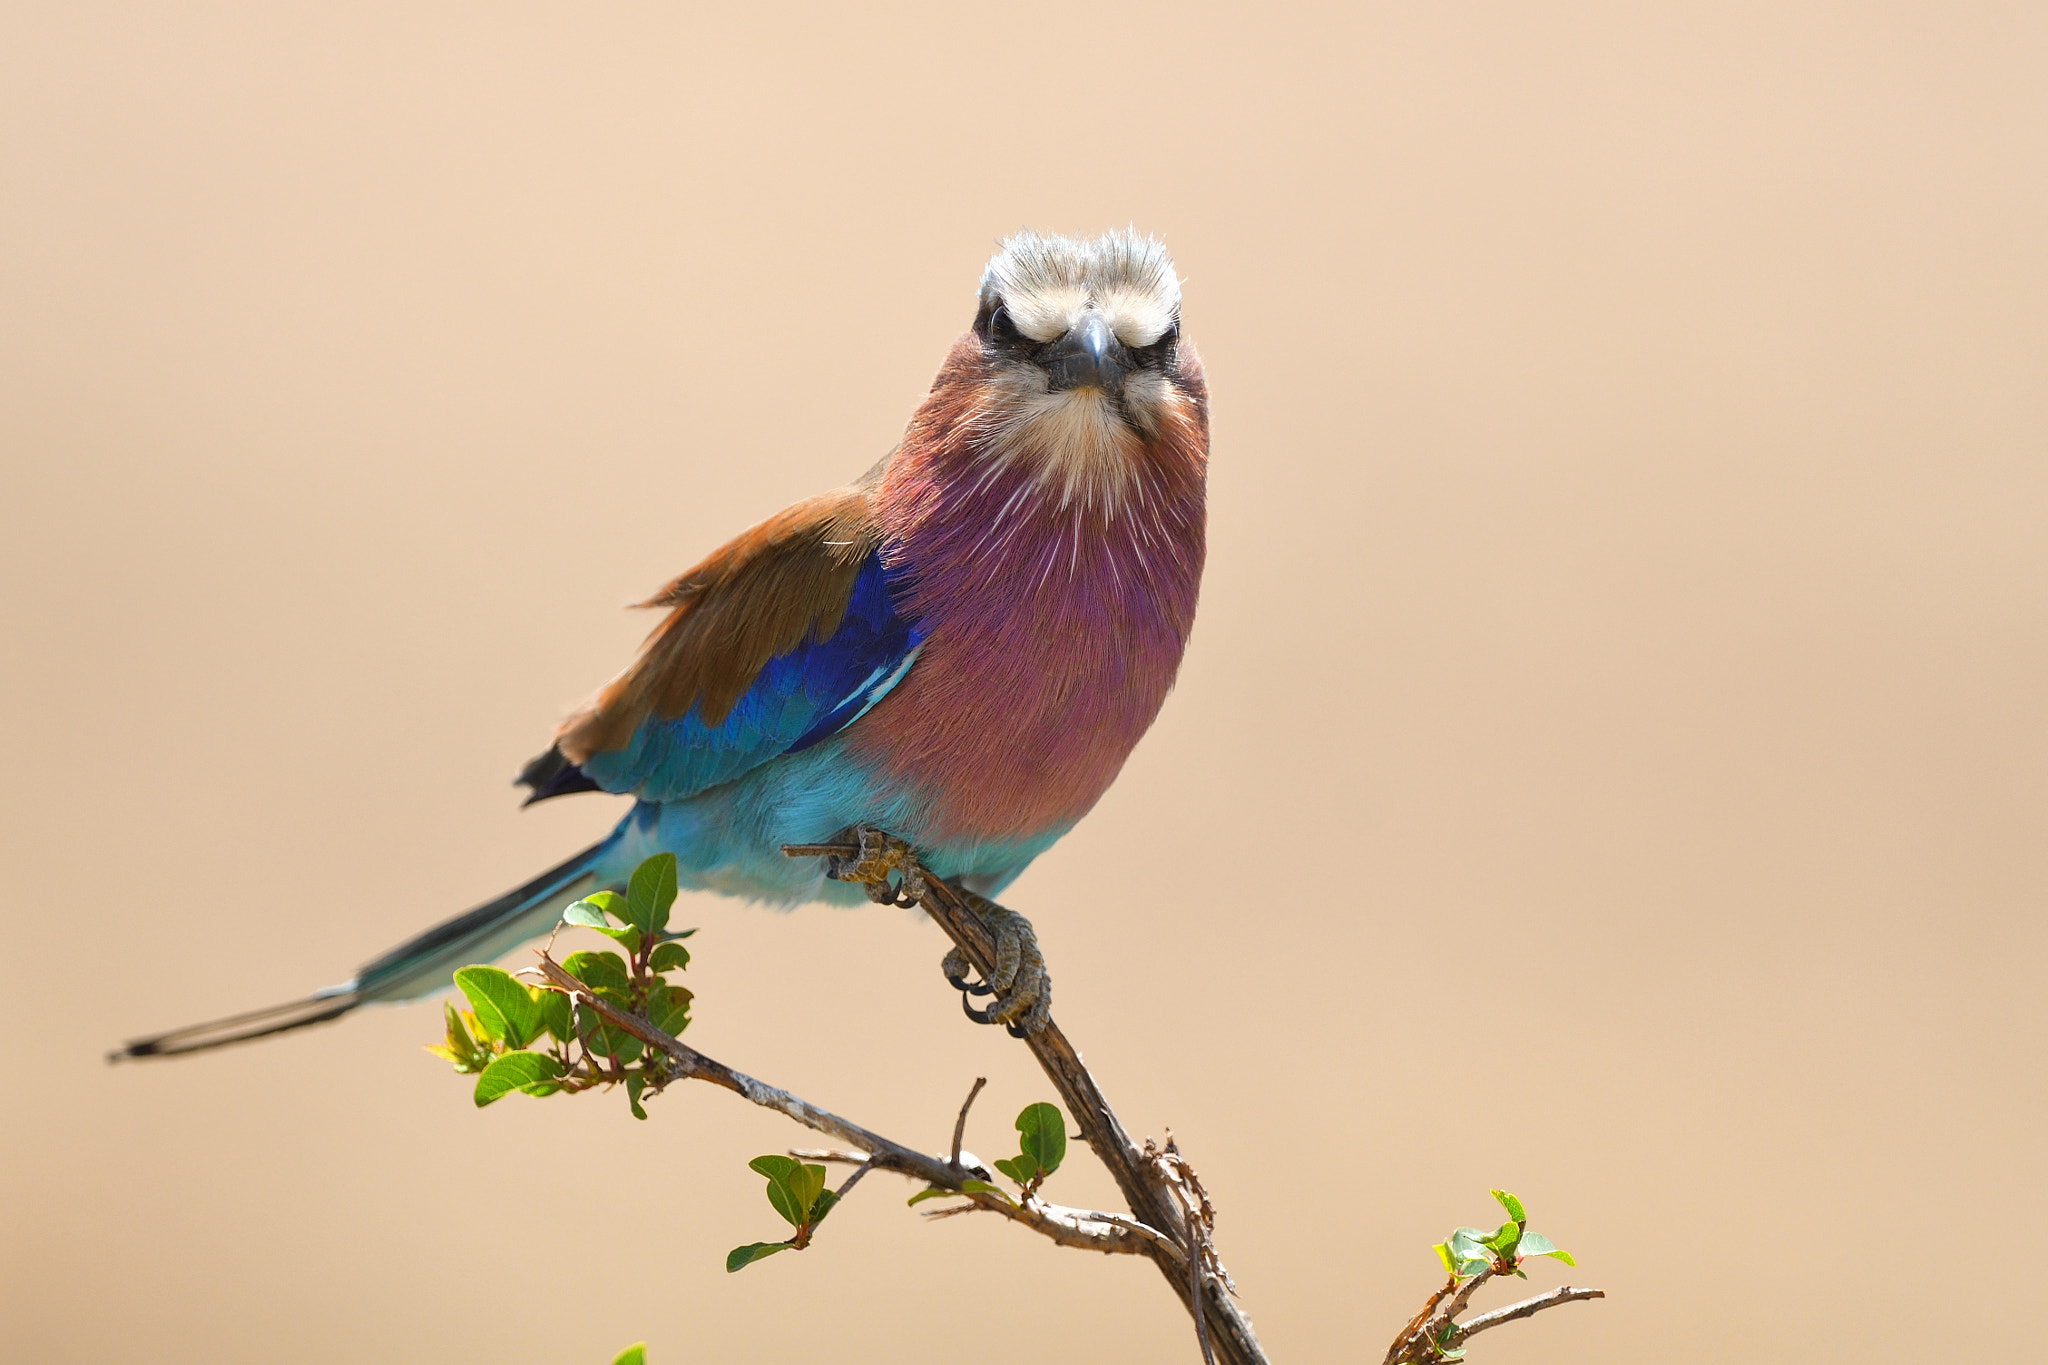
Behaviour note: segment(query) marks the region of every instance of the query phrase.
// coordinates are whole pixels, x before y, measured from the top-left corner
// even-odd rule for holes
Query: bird
[[[883,839],[995,916],[994,897],[1097,804],[1161,709],[1179,670],[1194,620],[1205,555],[1209,398],[1202,364],[1180,327],[1181,281],[1162,242],[1129,228],[1090,238],[1024,231],[1002,240],[980,277],[972,325],[955,341],[892,451],[850,484],[796,503],[732,539],[638,605],[666,611],[629,664],[560,722],[550,747],[519,773],[530,803],[590,791],[630,797],[634,804],[608,836],[526,883],[391,948],[345,981],[297,1001],[130,1041],[114,1057],[172,1057],[333,1020],[366,1004],[418,998],[448,987],[455,968],[496,958],[552,929],[566,906],[599,889],[621,889],[643,858],[672,853],[679,885],[779,905],[859,901],[865,889],[834,878],[831,858],[784,856],[784,845]],[[1001,932],[1026,965],[983,1021],[1042,1024],[1051,988],[1027,920],[1004,911]]]

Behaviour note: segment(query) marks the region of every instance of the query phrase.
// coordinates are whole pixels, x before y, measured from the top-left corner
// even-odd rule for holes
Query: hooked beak
[[[1044,361],[1052,391],[1096,388],[1113,397],[1120,393],[1126,373],[1132,368],[1130,356],[1099,314],[1091,310],[1084,315],[1081,321],[1045,354]]]

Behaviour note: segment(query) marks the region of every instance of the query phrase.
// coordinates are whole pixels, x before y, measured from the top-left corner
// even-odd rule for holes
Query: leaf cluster
[[[1528,1230],[1528,1212],[1519,1197],[1498,1188],[1490,1191],[1509,1218],[1492,1232],[1463,1226],[1433,1248],[1448,1279],[1431,1296],[1421,1313],[1404,1328],[1385,1356],[1390,1365],[1446,1365],[1463,1360],[1466,1340],[1479,1330],[1565,1302],[1602,1296],[1598,1290],[1560,1290],[1532,1299],[1493,1316],[1494,1322],[1458,1323],[1478,1287],[1492,1277],[1511,1274],[1526,1279],[1520,1265],[1530,1257],[1548,1256],[1574,1266],[1573,1258],[1542,1235]]]
[[[1022,1196],[1028,1200],[1064,1161],[1067,1144],[1066,1121],[1061,1109],[1051,1103],[1039,1102],[1026,1106],[1018,1115],[1013,1125],[1020,1135],[1020,1155],[995,1160],[994,1167],[1018,1185]],[[990,1193],[1012,1204],[1017,1201],[1001,1188],[980,1179],[966,1179],[957,1190],[933,1186],[910,1197],[909,1204],[960,1193]]]
[[[825,1167],[777,1154],[768,1154],[753,1158],[748,1167],[766,1178],[766,1196],[771,1206],[795,1230],[791,1238],[778,1242],[758,1242],[734,1248],[727,1256],[726,1267],[729,1274],[784,1250],[802,1250],[809,1246],[815,1229],[838,1201],[840,1195],[825,1187]]]
[[[658,1092],[674,1076],[667,1056],[649,1052],[639,1038],[607,1022],[586,1004],[552,988],[528,986],[496,967],[472,964],[453,976],[471,1009],[446,1008],[446,1041],[427,1050],[448,1059],[458,1073],[478,1075],[473,1101],[481,1108],[515,1091],[537,1096],[624,1084],[633,1116],[646,1119],[642,1096]],[[675,1037],[688,1027],[692,992],[667,980],[667,973],[687,968],[690,954],[681,941],[696,931],[670,931],[667,920],[678,891],[675,856],[664,852],[644,861],[633,873],[625,896],[603,890],[568,906],[562,922],[588,928],[613,940],[620,950],[572,952],[560,965],[606,1004]]]
[[[1014,1126],[1020,1134],[1020,1153],[1017,1157],[995,1160],[995,1168],[1019,1184],[1027,1196],[1036,1192],[1043,1181],[1057,1170],[1064,1160],[1067,1142],[1065,1117],[1059,1107],[1041,1101],[1028,1106],[1018,1115]]]
[[[1496,1188],[1490,1192],[1508,1214],[1508,1220],[1491,1233],[1468,1227],[1457,1228],[1447,1240],[1432,1247],[1448,1274],[1458,1280],[1489,1271],[1497,1275],[1512,1274],[1527,1279],[1520,1262],[1531,1257],[1553,1257],[1568,1265],[1576,1265],[1570,1254],[1554,1246],[1545,1235],[1527,1232],[1527,1213],[1520,1199],[1508,1192]]]

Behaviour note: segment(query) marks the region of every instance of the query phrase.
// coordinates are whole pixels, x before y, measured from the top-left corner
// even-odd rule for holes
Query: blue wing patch
[[[860,567],[841,626],[829,639],[806,642],[768,661],[746,692],[717,726],[704,725],[695,706],[680,718],[644,721],[623,749],[594,754],[581,766],[584,777],[603,790],[657,802],[679,800],[737,777],[773,757],[811,747],[851,723],[884,697],[909,672],[925,633],[896,609],[901,584],[875,553]]]

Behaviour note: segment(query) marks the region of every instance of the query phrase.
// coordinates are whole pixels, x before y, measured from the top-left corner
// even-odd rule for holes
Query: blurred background
[[[1176,1135],[1217,1196],[1220,1246],[1275,1361],[1374,1359],[1440,1276],[1429,1246],[1509,1187],[1609,1295],[1482,1340],[1485,1361],[1933,1358],[1988,1282],[2005,1320],[2048,1309],[1995,1230],[2027,1222],[2048,1130],[2048,915],[2048,12],[2037,5],[1380,5],[837,10],[505,4],[10,5],[0,20],[0,687],[14,722],[0,824],[14,1077],[0,1106],[0,1319],[16,1360],[600,1362],[642,1337],[653,1361],[1195,1360],[1190,1325],[1149,1264],[1080,1255],[981,1217],[922,1224],[891,1176],[868,1182],[807,1253],[726,1276],[726,1249],[782,1233],[744,1161],[808,1136],[720,1091],[683,1086],[634,1124],[620,1095],[471,1106],[468,1084],[418,1049],[441,1032],[431,1003],[179,1063],[107,1068],[100,1053],[125,1037],[294,996],[582,846],[619,814],[592,796],[519,812],[509,780],[567,706],[619,668],[651,621],[621,608],[759,517],[859,472],[888,449],[971,310],[979,271],[1001,233],[1140,225],[1170,243],[1214,391],[1211,553],[1199,627],[1177,693],[1103,805],[1004,898],[1037,922],[1059,985],[1059,1015],[1135,1134]],[[1012,1152],[1009,1115],[1051,1092],[1018,1044],[965,1023],[937,971],[943,936],[900,910],[774,912],[692,895],[698,1046],[871,1126],[936,1149],[974,1075],[991,1077],[967,1146]],[[1115,1196],[1079,1153],[1051,1193],[1082,1205]]]

